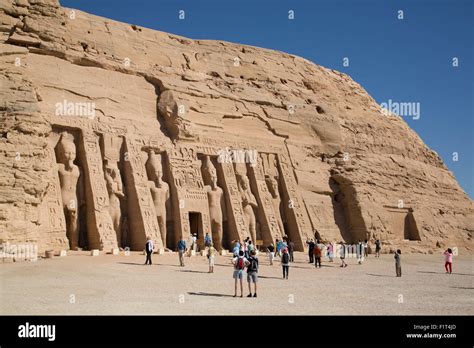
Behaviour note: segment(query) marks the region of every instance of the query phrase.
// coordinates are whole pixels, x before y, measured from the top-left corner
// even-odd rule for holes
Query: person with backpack
[[[150,237],[147,237],[147,241],[145,246],[146,256],[146,260],[145,265],[150,264],[148,265],[152,265],[151,255],[152,255],[154,248],[153,242]]]
[[[249,263],[247,267],[247,278],[249,290],[249,295],[246,297],[252,297],[251,284],[253,281],[254,285],[254,292],[253,297],[257,297],[257,291],[258,273],[258,269],[259,265],[255,250],[251,250],[253,251],[250,251],[250,256],[248,260]]]
[[[267,253],[270,265],[273,265],[275,247],[274,246],[272,242],[267,248]]]
[[[288,279],[289,271],[289,255],[288,250],[286,247],[284,250],[283,248],[283,253],[281,259],[281,263],[283,271],[283,278],[286,279],[284,278]]]
[[[307,246],[308,244],[308,249],[309,263],[311,263],[311,265],[314,261],[314,256],[313,252],[315,244],[312,239],[308,240],[306,242]]]
[[[314,248],[313,251],[314,256],[314,260],[315,268],[317,268],[319,263],[319,268],[321,268],[321,261],[322,253],[321,244],[317,243]]]
[[[213,246],[213,245],[212,241],[209,246],[207,256],[209,263],[209,273],[213,273],[214,269],[214,263],[216,250],[215,249]]]
[[[243,272],[245,268],[249,263],[247,259],[244,256],[244,252],[240,249],[239,254],[239,255],[232,260],[234,267],[233,277],[235,280],[235,290],[233,298],[237,296],[237,286],[239,279],[240,281],[241,297],[243,297]]]
[[[183,237],[182,236],[178,243],[177,247],[179,256],[180,266],[183,267],[185,266],[184,261],[184,257],[186,250],[186,243]]]

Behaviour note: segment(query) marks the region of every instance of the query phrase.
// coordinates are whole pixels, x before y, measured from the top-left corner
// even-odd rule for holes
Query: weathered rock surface
[[[66,249],[70,244],[71,211],[79,217],[79,243],[83,248],[109,250],[118,246],[141,250],[148,235],[159,247],[175,248],[179,236],[188,237],[190,233],[211,232],[215,242],[229,248],[230,240],[251,236],[255,227],[256,239],[267,243],[287,233],[300,250],[316,228],[323,240],[350,241],[379,238],[386,244],[409,251],[427,252],[448,246],[472,249],[474,206],[434,150],[430,150],[400,117],[384,115],[376,102],[349,76],[286,53],[224,42],[195,40],[135,26],[60,7],[56,0],[0,1],[0,240],[16,243],[37,242],[41,249]],[[58,165],[63,164],[60,146],[69,143],[77,155],[70,161],[81,173],[82,190],[77,190],[77,207],[65,207],[63,182],[58,175]],[[235,165],[218,162],[217,154],[225,148],[258,151],[258,166]],[[222,217],[223,240],[217,240],[218,228],[207,201],[213,175],[223,192]],[[93,105],[93,117],[58,112],[58,104]],[[166,195],[166,235],[163,241],[158,210]],[[271,178],[276,179],[277,195],[271,193]],[[150,150],[159,158],[150,165]],[[169,188],[161,190],[159,175]],[[250,186],[249,191],[242,187],[246,176]],[[252,211],[257,226],[251,227]]]

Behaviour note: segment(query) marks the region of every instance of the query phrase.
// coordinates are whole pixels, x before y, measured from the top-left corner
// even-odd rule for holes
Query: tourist
[[[235,290],[233,298],[237,296],[237,289],[238,281],[240,281],[240,285],[241,295],[240,297],[243,297],[243,285],[242,281],[243,277],[243,272],[245,268],[248,264],[248,260],[244,257],[244,252],[240,249],[238,256],[232,259],[234,260],[232,260],[234,267],[233,277],[235,280]]]
[[[320,237],[319,233],[317,229],[315,229],[314,232],[314,240],[318,240]]]
[[[359,240],[357,245],[356,246],[356,251],[357,261],[360,266],[362,264],[363,250],[363,245],[361,240]]]
[[[452,249],[448,248],[444,253],[445,259],[445,265],[446,273],[452,274],[452,266],[453,256]],[[449,268],[449,272],[448,270]]]
[[[254,285],[254,292],[253,297],[257,297],[257,293],[258,271],[258,265],[259,267],[258,260],[255,250],[251,250],[250,252],[250,256],[248,260],[249,263],[247,267],[247,278],[249,290],[249,295],[246,297],[252,297],[251,284],[253,281]]]
[[[324,243],[322,243],[318,238],[316,242],[315,246],[316,245],[320,248],[321,252],[321,256],[322,255],[325,248],[326,247]]]
[[[314,261],[314,256],[313,252],[315,244],[311,238],[309,241],[307,239],[306,243],[308,246],[309,263],[311,263],[311,265]]]
[[[380,256],[381,247],[381,243],[379,239],[378,238],[375,242],[375,257],[379,258]]]
[[[363,244],[364,252],[364,257],[368,257],[368,240],[366,239]]]
[[[209,273],[213,273],[214,269],[214,264],[216,250],[214,249],[212,241],[209,245],[208,249],[207,256],[209,263]]]
[[[192,249],[194,252],[195,253],[197,249],[197,236],[195,232],[192,236]]]
[[[333,244],[330,242],[327,246],[327,254],[329,261],[329,262],[333,262],[334,248]]]
[[[290,258],[290,262],[294,262],[294,242],[290,240],[288,243],[288,249]]]
[[[314,247],[313,252],[314,256],[314,260],[315,268],[317,268],[319,263],[319,268],[321,268],[321,262],[322,252],[321,245],[323,244],[317,243]]]
[[[340,248],[339,250],[341,262],[341,266],[339,267],[347,267],[347,263],[346,265],[345,260],[346,248],[343,242],[342,241],[338,244],[340,244]]]
[[[249,257],[250,257],[251,253],[251,252],[255,250],[255,247],[251,240],[248,242],[248,246],[247,249]]]
[[[205,246],[206,248],[210,247],[211,243],[212,245],[212,241],[211,237],[207,231],[204,238]]]
[[[275,257],[277,254],[280,258],[281,257],[281,253],[282,241],[281,241],[278,239],[276,239],[276,252]]]
[[[248,237],[244,240],[243,249],[244,253],[244,257],[247,258],[249,257],[248,251],[248,247],[250,238]]]
[[[189,246],[187,254],[188,257],[191,257],[193,248],[194,248],[194,241],[193,234],[190,234],[189,237],[189,241],[188,239],[189,245]]]
[[[396,277],[401,277],[402,273],[401,268],[401,251],[402,250],[398,249],[394,256],[395,262],[396,273]]]
[[[283,278],[286,279],[284,278],[288,279],[289,271],[289,256],[288,249],[286,248],[282,250],[281,262],[283,273]]]
[[[145,246],[146,256],[146,260],[145,265],[150,264],[148,265],[152,265],[152,263],[151,256],[154,250],[154,246],[153,242],[150,237],[147,237],[147,241]]]
[[[186,250],[186,243],[183,237],[182,236],[178,243],[177,247],[179,256],[180,266],[183,267],[184,267],[184,257]]]
[[[267,248],[267,253],[270,265],[273,265],[275,247],[274,246],[272,242]]]
[[[237,240],[232,241],[236,244],[234,244],[233,252],[233,256],[234,258],[238,256],[239,255],[240,247],[240,242]]]

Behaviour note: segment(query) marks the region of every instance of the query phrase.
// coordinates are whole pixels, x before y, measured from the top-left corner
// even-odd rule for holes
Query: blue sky
[[[284,51],[304,57],[320,65],[345,72],[364,87],[375,100],[380,103],[391,101],[420,103],[420,118],[404,117],[410,127],[416,131],[427,145],[438,153],[455,176],[462,187],[470,196],[474,198],[473,89],[474,74],[473,53],[474,1],[466,0],[250,0],[60,0],[62,6],[74,8],[116,20],[197,39],[223,40]],[[459,67],[452,67],[452,57],[458,57]],[[180,20],[178,16],[180,10],[185,10],[185,20]],[[294,20],[287,19],[289,10],[294,10]],[[349,57],[349,67],[343,66],[343,57]],[[398,19],[398,10],[403,10],[403,20]],[[453,161],[453,152],[458,152],[458,161]]]

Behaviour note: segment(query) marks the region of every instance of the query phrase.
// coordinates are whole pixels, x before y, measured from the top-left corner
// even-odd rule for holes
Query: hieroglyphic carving
[[[125,137],[126,155],[126,160],[129,165],[130,173],[130,184],[128,185],[129,195],[129,203],[130,219],[129,223],[131,227],[131,246],[132,250],[142,250],[148,236],[154,241],[157,248],[160,249],[164,247],[164,243],[162,240],[154,208],[152,197],[148,184],[148,178],[146,174],[145,167],[142,157],[142,148],[145,144],[138,139],[130,137]]]
[[[94,249],[109,249],[117,247],[117,237],[109,214],[107,210],[109,203],[108,193],[105,184],[101,154],[97,135],[91,132],[82,131],[85,156],[85,161],[84,168],[87,180],[90,190],[90,195],[87,196],[88,201],[87,224],[89,248]]]
[[[61,198],[60,185],[56,168],[52,166],[48,173],[48,188],[44,199],[47,215],[47,224],[43,230],[49,234],[53,234],[57,247],[66,249],[70,246],[66,234],[66,225],[64,215],[62,211]],[[51,145],[45,148],[45,159],[46,163],[56,163],[53,146]]]
[[[278,163],[282,177],[280,178],[289,200],[288,204],[292,207],[287,211],[293,215],[293,222],[297,230],[293,237],[298,237],[298,240],[294,241],[298,248],[303,246],[303,238],[312,235],[312,230],[303,199],[298,189],[292,166],[291,165],[286,154],[279,154],[278,159]]]
[[[268,243],[272,241],[272,239],[281,238],[284,233],[278,221],[276,214],[280,214],[280,212],[275,210],[271,195],[268,189],[265,179],[265,174],[263,162],[263,158],[269,155],[264,153],[258,155],[258,161],[256,166],[250,168],[251,174],[253,171],[253,174],[257,183],[257,200],[259,201],[259,205],[263,211],[263,217],[264,221],[260,223],[264,232],[266,228],[270,235],[264,235],[264,243]]]
[[[230,228],[234,228],[240,240],[244,240],[246,237],[250,237],[250,234],[248,230],[244,219],[242,206],[242,202],[234,170],[232,163],[220,163],[223,169],[224,179],[224,185],[226,193],[227,201],[231,209],[232,213],[229,219],[229,223],[234,225]]]
[[[171,184],[176,193],[174,201],[174,215],[179,221],[176,222],[177,227],[180,228],[181,236],[175,236],[175,241],[182,237],[187,239],[192,232],[189,220],[189,213],[194,212],[201,213],[202,229],[207,232],[210,231],[210,220],[207,194],[204,188],[204,182],[201,173],[201,162],[197,156],[197,151],[194,146],[182,145],[174,148],[169,151],[169,167],[172,180]]]

